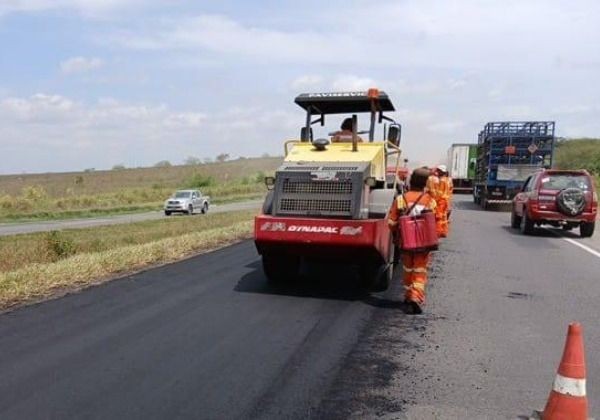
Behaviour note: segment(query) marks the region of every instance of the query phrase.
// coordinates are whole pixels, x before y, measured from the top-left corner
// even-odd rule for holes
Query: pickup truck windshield
[[[586,191],[590,189],[590,183],[588,177],[584,175],[576,175],[562,174],[560,175],[549,175],[541,179],[541,189],[552,190],[562,190],[568,188],[578,188],[582,190]]]
[[[175,194],[175,198],[189,198],[191,194],[190,192],[176,192]]]

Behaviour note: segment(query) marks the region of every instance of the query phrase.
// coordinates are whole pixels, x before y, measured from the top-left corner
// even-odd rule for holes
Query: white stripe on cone
[[[576,379],[565,377],[557,373],[554,383],[553,388],[554,391],[564,395],[568,395],[576,397],[586,397],[586,379]]]

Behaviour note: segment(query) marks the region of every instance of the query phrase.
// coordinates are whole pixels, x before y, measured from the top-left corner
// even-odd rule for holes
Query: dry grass
[[[251,236],[253,212],[234,212],[198,218],[182,218],[138,223],[127,225],[19,236],[3,238],[0,244],[0,258],[4,267],[0,272],[0,309],[5,309],[22,303],[46,298],[60,292],[80,289],[117,275],[141,269],[146,266],[174,261],[191,254],[213,249]]]
[[[0,220],[47,219],[94,216],[98,215],[151,210],[160,208],[165,199],[175,190],[181,188],[199,188],[206,194],[211,195],[213,202],[235,201],[260,197],[264,194],[265,189],[262,181],[265,174],[272,172],[281,162],[281,158],[262,158],[260,159],[243,159],[229,162],[199,165],[177,166],[162,168],[146,168],[90,172],[0,176]]]

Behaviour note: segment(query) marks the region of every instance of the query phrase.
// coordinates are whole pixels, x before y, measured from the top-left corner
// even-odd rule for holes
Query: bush
[[[562,140],[557,143],[555,158],[555,166],[559,169],[587,169],[591,174],[600,175],[600,140],[596,139],[573,139],[571,140]]]
[[[21,194],[24,199],[38,201],[43,200],[47,198],[47,194],[43,187],[37,185],[28,186],[23,188]]]
[[[56,259],[60,259],[65,258],[76,253],[76,248],[75,244],[72,239],[64,237],[60,232],[56,231],[52,231],[46,234],[46,243],[48,250],[52,256]]]
[[[212,186],[216,184],[215,179],[211,176],[206,176],[199,173],[195,174],[186,181],[185,186],[187,188],[200,188]]]

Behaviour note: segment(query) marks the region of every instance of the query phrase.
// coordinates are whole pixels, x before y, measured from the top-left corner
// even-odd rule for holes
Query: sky
[[[396,108],[392,116],[403,125],[403,155],[412,162],[439,163],[453,142],[475,142],[478,132],[488,120],[555,120],[559,137],[600,137],[600,2],[593,0],[454,0],[260,1],[238,0],[205,1],[161,0],[0,0],[0,174],[108,169],[120,163],[128,167],[149,166],[165,159],[176,165],[188,157],[209,158],[227,152],[232,158],[282,154],[284,140],[298,138],[305,114],[292,100],[301,92],[364,90],[374,86],[389,93]],[[338,119],[329,119],[323,133],[337,129]],[[366,116],[359,120],[359,129],[367,128]]]

